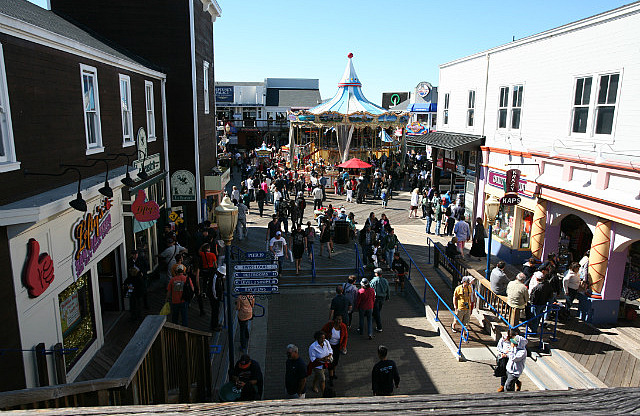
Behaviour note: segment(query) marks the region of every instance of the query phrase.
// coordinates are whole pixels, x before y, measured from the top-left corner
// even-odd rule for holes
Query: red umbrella
[[[357,158],[353,158],[337,166],[339,167],[353,169],[363,169],[372,167],[373,166]]]

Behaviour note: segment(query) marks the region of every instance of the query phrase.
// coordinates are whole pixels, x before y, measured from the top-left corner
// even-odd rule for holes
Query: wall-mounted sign
[[[498,172],[491,170],[489,170],[488,176],[487,180],[488,184],[505,190],[505,184],[508,177],[503,173]],[[532,198],[532,196],[526,195],[525,190],[527,181],[522,179],[518,178],[518,189],[517,193],[522,196],[529,198]]]
[[[144,190],[140,189],[137,193],[135,200],[131,206],[131,210],[133,214],[135,219],[140,222],[145,222],[157,220],[160,216],[160,212],[159,205],[155,201],[151,200],[147,201],[147,197]]]
[[[112,206],[112,200],[108,198],[103,198],[98,206],[96,206],[93,213],[89,212],[85,214],[72,228],[72,237],[75,247],[72,265],[74,279],[80,277],[84,272],[85,268],[92,258],[100,246],[101,242],[111,229],[111,220],[110,209]]]
[[[40,253],[40,246],[37,240],[31,238],[28,243],[28,250],[27,259],[23,275],[23,282],[27,289],[29,296],[34,298],[40,296],[50,285],[54,279],[54,269],[53,262],[48,253]]]
[[[438,158],[436,161],[436,167],[452,172],[456,170],[456,162],[454,159],[444,158]]]
[[[172,200],[177,201],[196,201],[196,180],[194,175],[190,171],[184,170],[179,170],[174,172],[170,181],[171,186]]]
[[[407,134],[408,136],[412,136],[423,135],[429,133],[429,128],[428,123],[414,122],[413,122],[407,125]]]
[[[421,82],[417,85],[416,90],[417,94],[421,97],[426,97],[431,91],[432,87],[430,83],[426,82]]]
[[[61,328],[64,336],[66,336],[71,330],[75,329],[76,322],[77,324],[81,318],[81,313],[79,301],[78,296],[78,292],[74,291],[70,296],[65,299],[59,304],[61,323]]]
[[[234,86],[216,86],[215,89],[216,102],[227,102],[232,103],[234,100]]]
[[[142,169],[143,163],[144,161],[144,169],[147,174],[150,175],[160,172],[161,168],[160,153],[156,153],[143,159],[142,156],[140,159],[133,161],[133,167],[139,170]]]

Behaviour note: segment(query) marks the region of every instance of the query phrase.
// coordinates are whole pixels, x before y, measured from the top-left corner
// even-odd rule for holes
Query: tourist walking
[[[375,297],[373,315],[376,325],[376,332],[383,332],[381,315],[384,302],[389,299],[389,284],[386,278],[382,277],[382,268],[376,268],[374,271],[374,278],[371,280],[370,285],[375,291]]]
[[[316,186],[312,192],[313,197],[314,201],[314,210],[318,210],[322,208],[323,196],[323,190],[318,186]]]
[[[299,224],[294,224],[294,229],[291,234],[291,247],[292,253],[296,268],[296,275],[299,275],[300,271],[301,262],[302,256],[304,253],[306,245],[306,235]]]
[[[289,344],[286,349],[287,355],[285,375],[285,387],[287,396],[286,399],[303,399],[306,395],[306,388],[307,366],[304,361],[299,355],[299,351],[297,346],[293,344]]]
[[[323,245],[326,244],[328,254],[328,258],[331,259],[331,253],[333,252],[331,232],[331,223],[329,219],[324,219],[321,224],[320,239],[320,255],[322,257]]]
[[[415,188],[411,194],[410,205],[410,211],[409,218],[417,218],[418,212],[419,201],[420,197],[419,190],[418,188]]]
[[[310,221],[308,221],[307,224],[307,228],[305,229],[306,245],[309,261],[312,261],[313,251],[313,245],[315,242],[315,230],[312,225]]]
[[[458,220],[455,225],[453,231],[458,240],[457,245],[459,252],[464,258],[464,251],[465,243],[471,240],[471,234],[469,225],[464,219]]]
[[[499,341],[497,347],[500,358],[507,358],[506,371],[506,375],[501,376],[501,385],[497,392],[508,391],[521,391],[521,381],[518,379],[524,370],[527,353],[526,346],[528,342],[526,338],[520,336],[517,329],[510,329]]]
[[[261,400],[263,389],[263,375],[260,366],[257,361],[251,359],[251,357],[247,354],[243,354],[230,372],[230,377],[232,382],[235,383],[236,388],[241,390],[239,401],[246,401]]]
[[[281,274],[286,252],[287,254],[288,248],[286,242],[282,235],[281,231],[277,231],[275,237],[270,240],[269,244],[269,248],[278,262],[278,272]]]
[[[245,295],[241,295],[236,298],[236,308],[239,327],[241,347],[242,352],[245,353],[248,351],[248,345],[250,333],[249,330],[249,323],[253,318],[253,309],[255,305],[255,299],[253,295],[249,294]]]
[[[455,288],[453,295],[453,303],[455,310],[455,314],[465,327],[468,325],[470,319],[470,315],[472,307],[473,291],[472,283],[474,279],[470,276],[464,276],[460,285]],[[458,321],[454,319],[450,329],[454,332],[456,332],[456,325]]]
[[[310,375],[309,366],[313,375],[312,388],[315,393],[323,393],[325,389],[326,374],[325,370],[333,360],[332,354],[333,354],[332,348],[326,340],[324,332],[320,330],[314,333],[314,337],[315,341],[311,344],[308,351],[310,362],[308,366],[307,374]]]
[[[335,320],[336,316],[340,315],[344,318],[344,322],[353,308],[353,304],[350,298],[347,298],[344,294],[344,285],[338,285],[336,288],[336,296],[332,299],[330,307],[330,313],[329,320]]]
[[[400,380],[398,369],[394,361],[387,359],[388,349],[383,344],[378,347],[377,353],[379,360],[374,366],[372,372],[372,387],[373,395],[378,396],[388,396],[393,394],[394,385],[396,389],[398,388]]]
[[[328,365],[329,385],[333,387],[333,380],[337,378],[335,375],[335,370],[339,363],[340,356],[346,354],[347,352],[348,330],[346,325],[343,321],[343,315],[334,315],[334,319],[326,323],[322,328],[322,330],[325,334],[325,338],[327,339],[332,350],[332,360]]]
[[[404,295],[404,287],[406,274],[409,269],[409,265],[401,258],[399,253],[395,251],[393,261],[390,267],[396,274],[395,285],[395,289],[396,295],[398,292],[398,287],[400,287],[400,293]]]
[[[358,331],[360,335],[364,334],[364,321],[366,316],[367,324],[367,331],[369,339],[373,339],[373,333],[372,316],[375,300],[375,290],[371,288],[368,279],[364,278],[361,281],[361,287],[358,291],[358,295],[356,299],[356,308],[359,312],[359,327]]]
[[[343,284],[343,292],[344,296],[348,299],[352,307],[349,310],[348,315],[343,318],[348,328],[351,328],[353,311],[356,309],[356,301],[358,293],[358,288],[354,284],[356,279],[356,275],[350,275],[347,280],[347,282]]]
[[[192,293],[194,290],[193,282],[186,276],[186,267],[183,265],[179,265],[176,269],[176,275],[170,279],[167,288],[167,293],[165,303],[170,301],[171,312],[172,316],[172,322],[187,327],[188,325],[188,300],[184,297],[185,290],[188,292],[189,289],[185,289],[188,284]]]
[[[485,229],[482,222],[482,218],[477,217],[476,220],[473,232],[472,242],[472,246],[470,250],[470,256],[477,258],[478,260],[481,258],[486,256],[485,247],[485,235],[486,237]]]

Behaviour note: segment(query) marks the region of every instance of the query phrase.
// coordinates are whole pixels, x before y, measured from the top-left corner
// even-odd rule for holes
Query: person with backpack
[[[532,318],[544,312],[547,305],[553,299],[554,293],[553,288],[548,277],[548,269],[543,269],[547,272],[544,272],[537,277],[537,283],[530,293],[531,313]],[[529,327],[532,333],[536,333],[540,322],[544,323],[546,317],[546,313],[543,315],[530,321]]]
[[[296,268],[296,275],[299,275],[300,271],[301,259],[306,247],[306,236],[304,232],[299,224],[295,224],[294,227],[295,227],[291,234],[290,242],[292,253]]]
[[[406,274],[409,269],[409,265],[401,258],[399,253],[395,252],[393,254],[393,260],[389,267],[396,273],[395,284],[395,289],[396,295],[398,292],[398,285],[400,288],[400,293],[404,295],[404,286],[405,278]]]
[[[356,279],[356,275],[350,275],[347,282],[342,285],[344,297],[349,300],[351,307],[348,311],[347,315],[344,316],[345,323],[349,329],[352,323],[352,318],[353,312],[355,308],[356,300],[358,293],[358,288],[354,284]]]
[[[188,309],[190,298],[188,297],[193,297],[194,289],[193,283],[186,273],[187,271],[185,265],[179,265],[176,269],[176,276],[172,277],[169,282],[167,288],[167,295],[165,301],[170,303],[173,324],[180,324],[185,327],[188,327]],[[180,316],[181,321],[178,320]]]

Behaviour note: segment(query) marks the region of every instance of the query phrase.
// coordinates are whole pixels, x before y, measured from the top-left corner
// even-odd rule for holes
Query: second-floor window
[[[148,140],[152,141],[156,139],[155,117],[154,104],[154,96],[153,83],[150,81],[145,81],[145,93],[146,111],[147,133]]]
[[[133,125],[132,120],[131,97],[130,77],[125,75],[120,75],[119,79],[120,85],[121,109],[122,120],[123,142],[124,145],[133,144]]]
[[[512,98],[511,121],[511,128],[516,130],[520,128],[521,113],[523,90],[522,84],[513,86]]]
[[[443,123],[444,125],[448,125],[449,121],[449,93],[446,93],[444,97],[444,102],[443,119]]]
[[[102,148],[99,96],[98,91],[97,72],[96,68],[81,64],[81,73],[83,100],[83,104],[85,125],[86,143],[88,152],[95,151]]]
[[[204,112],[205,114],[209,114],[209,98],[210,100],[209,93],[209,63],[205,61],[204,62],[203,67],[204,85],[203,89],[204,93]]]
[[[467,121],[467,126],[471,128],[474,124],[475,99],[475,92],[474,90],[470,90],[468,96],[468,100]]]
[[[595,134],[611,134],[613,129],[613,124],[616,107],[619,79],[619,74],[609,74],[600,76],[598,95],[596,106]]]
[[[0,172],[4,163],[5,168],[9,164],[16,161],[14,147],[14,143],[8,92],[2,45],[0,43]]]
[[[500,90],[499,102],[498,117],[498,128],[503,129],[507,127],[508,108],[509,92],[509,87],[501,87]]]
[[[581,78],[577,78],[574,97],[572,131],[574,133],[586,133],[589,111],[589,106],[591,93],[592,77],[585,77]]]

